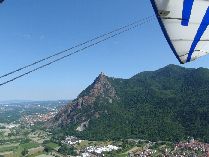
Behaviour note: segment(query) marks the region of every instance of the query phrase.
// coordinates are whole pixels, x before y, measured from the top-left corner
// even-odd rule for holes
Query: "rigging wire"
[[[65,53],[66,52],[67,52],[74,49],[82,46],[97,40],[104,37],[112,34],[119,31],[124,29],[142,22],[153,18],[155,16],[153,15],[151,16],[149,16],[145,18],[141,19],[129,24],[122,27],[118,28],[114,30],[103,34],[92,39],[88,40],[87,41],[80,44],[79,44],[67,49],[54,54],[42,59],[36,61],[32,63],[17,69],[13,71],[7,73],[1,76],[0,75],[0,79],[8,76],[21,71],[28,68],[33,66],[39,63],[43,62],[60,55]]]
[[[0,84],[0,86],[2,86],[14,81],[27,75],[41,69],[50,65],[66,58],[73,55],[85,50],[89,48],[99,44],[105,41],[115,37],[126,32],[130,31],[143,25],[155,19],[150,18],[143,22],[133,25],[130,25],[133,27],[127,28],[126,29],[114,34],[107,37],[103,39],[89,45],[75,51],[63,56],[59,58],[49,62],[50,63],[44,64],[42,65],[29,71],[15,77],[11,79]]]

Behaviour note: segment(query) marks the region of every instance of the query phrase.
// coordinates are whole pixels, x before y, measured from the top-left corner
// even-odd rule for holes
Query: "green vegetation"
[[[174,65],[170,65],[154,72],[142,72],[129,79],[119,79],[107,78],[111,85],[115,90],[118,98],[111,102],[105,97],[106,93],[100,96],[96,97],[96,101],[91,105],[85,105],[80,109],[77,110],[73,113],[80,116],[77,117],[85,117],[85,119],[90,119],[88,127],[84,132],[76,132],[75,129],[78,125],[79,119],[76,123],[69,125],[72,127],[63,129],[62,136],[69,134],[77,136],[83,139],[96,140],[114,140],[131,138],[146,139],[153,141],[157,141],[161,140],[168,141],[179,141],[190,136],[209,142],[209,94],[209,70],[204,68],[194,69],[188,69]],[[80,96],[88,95],[93,85],[90,85],[87,89],[82,92]],[[97,113],[99,117],[93,116]]]
[[[15,109],[6,111],[0,112],[0,123],[8,123],[15,122],[19,119],[21,118],[21,113],[20,112],[21,110],[17,108],[16,107],[16,111]]]
[[[28,151],[25,147],[21,153],[23,157],[24,156],[28,154]]]
[[[18,146],[0,146],[0,152],[3,152],[12,151],[18,148]]]
[[[56,148],[59,148],[59,145],[49,140],[45,140],[43,143],[44,149],[44,151],[48,153],[52,151],[52,150],[56,150]]]
[[[32,142],[26,143],[25,144],[23,140],[19,145],[19,143],[15,144],[6,145],[0,146],[0,150],[1,154],[3,152],[7,152],[12,151],[16,154],[15,155],[19,156],[23,155],[23,156],[27,154],[29,149],[38,147],[39,145],[35,143]]]
[[[40,155],[46,155],[42,152],[37,153],[32,155],[26,156],[29,157],[36,157]]]
[[[76,156],[77,154],[74,149],[73,147],[70,147],[66,145],[62,145],[59,149],[58,152],[64,155],[71,155]]]
[[[48,152],[51,153],[52,149],[58,150],[59,145],[50,141],[43,144],[43,140],[49,140],[51,137],[50,133],[46,132],[46,131],[43,127],[43,122],[41,121],[32,126],[31,126],[29,122],[26,122],[18,118],[24,117],[28,115],[33,115],[50,112],[52,110],[60,108],[64,102],[62,104],[58,103],[61,101],[55,101],[51,102],[40,102],[40,104],[35,102],[30,103],[12,104],[0,104],[0,154],[8,156],[15,156],[19,157],[23,156],[34,157],[38,155],[44,154]],[[44,152],[44,148],[49,151]],[[33,155],[29,156],[28,153]]]
[[[35,148],[39,146],[39,144],[31,142],[29,143],[20,144],[20,147],[28,150],[28,149]]]
[[[57,148],[58,146],[59,148],[59,145],[55,143],[51,142],[48,143],[44,145],[53,149]]]

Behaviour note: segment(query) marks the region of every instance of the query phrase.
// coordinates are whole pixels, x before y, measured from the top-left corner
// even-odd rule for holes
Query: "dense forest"
[[[82,138],[96,140],[135,138],[145,139],[155,141],[163,140],[172,141],[177,141],[185,139],[189,136],[209,142],[209,70],[204,68],[190,69],[174,65],[169,65],[154,72],[142,72],[129,79],[118,79],[105,76],[111,86],[116,92],[117,98],[110,101],[105,97],[106,93],[103,94],[96,97],[92,105],[82,105],[82,107],[76,110],[73,116],[78,115],[84,119],[84,117],[80,116],[85,114],[85,119],[89,119],[88,127],[82,132],[75,131],[79,121],[71,122],[67,125],[62,125],[61,128],[65,134],[73,134]],[[79,97],[88,96],[96,81],[81,93]],[[69,118],[72,111],[68,115]],[[94,116],[96,112],[98,116]]]

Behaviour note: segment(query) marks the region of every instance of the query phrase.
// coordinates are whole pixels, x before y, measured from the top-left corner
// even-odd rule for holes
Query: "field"
[[[1,153],[4,152],[12,151],[18,148],[19,144],[9,144],[11,145],[6,145],[0,146],[0,151]]]
[[[26,102],[6,104],[0,104],[0,155],[3,155],[7,157],[14,157],[12,156],[18,157],[26,155],[29,157],[42,156],[46,156],[46,154],[50,152],[44,151],[45,147],[50,148],[50,150],[58,151],[60,147],[59,145],[50,141],[51,135],[42,128],[44,121],[45,120],[38,117],[47,117],[48,113],[52,114],[57,112],[61,107],[69,102],[68,100],[59,100],[57,101],[48,101]],[[49,141],[45,144],[44,141]]]
[[[55,143],[51,142],[50,142],[46,144],[46,146],[52,148],[50,149],[55,149],[59,147],[59,145]]]

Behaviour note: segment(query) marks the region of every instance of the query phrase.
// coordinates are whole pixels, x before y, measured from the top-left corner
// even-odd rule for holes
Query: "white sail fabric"
[[[209,0],[151,0],[154,9],[162,29],[167,40],[179,61],[183,63],[189,62],[207,54],[208,54],[209,50],[209,26],[208,28],[209,22]]]

